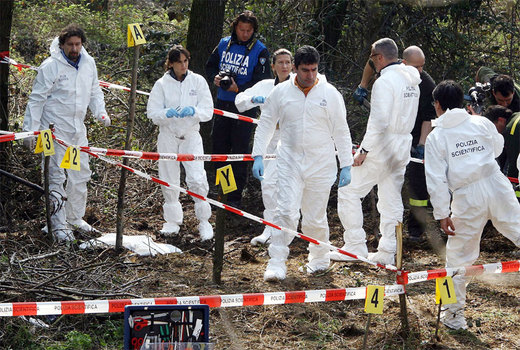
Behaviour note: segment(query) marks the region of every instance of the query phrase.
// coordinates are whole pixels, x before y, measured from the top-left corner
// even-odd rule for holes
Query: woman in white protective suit
[[[150,95],[147,107],[147,116],[160,128],[157,145],[158,153],[204,154],[202,140],[199,132],[200,127],[199,123],[211,120],[213,113],[213,105],[211,93],[205,79],[201,76],[188,70],[190,55],[188,51],[180,45],[175,45],[168,53],[166,63],[166,73],[155,83]],[[179,191],[163,186],[162,190],[165,200],[163,208],[165,222],[159,233],[169,235],[178,233],[183,220],[183,213],[179,198]],[[206,196],[209,188],[203,162],[197,161],[182,162],[186,175],[186,182],[190,190],[202,196]],[[208,202],[195,198],[195,213],[199,221],[199,233],[202,240],[207,240],[213,238],[213,229],[209,221],[211,214],[211,208]],[[178,161],[159,160],[159,177],[168,183],[180,186],[180,165]]]
[[[520,247],[520,205],[516,199],[514,191],[509,181],[501,171],[495,159],[503,150],[504,138],[487,118],[471,115],[461,108],[463,100],[463,90],[456,82],[448,80],[440,83],[433,92],[433,96],[437,118],[434,122],[435,129],[427,136],[425,148],[425,167],[427,186],[433,208],[433,215],[440,223],[441,228],[448,236],[446,247],[446,267],[452,268],[470,266],[478,259],[482,232],[486,222],[490,219],[498,231]],[[470,279],[460,274],[453,277],[454,286],[457,302],[443,306],[441,321],[451,329],[467,328],[464,312],[466,296],[466,285]]]
[[[235,100],[235,104],[239,112],[245,111],[258,106],[262,109],[267,97],[276,85],[289,79],[292,68],[293,58],[291,52],[286,49],[282,48],[274,52],[271,67],[275,75],[275,79],[265,79],[260,81],[250,88],[237,95]],[[261,183],[263,204],[264,204],[264,219],[268,221],[272,222],[274,218],[277,202],[277,183],[276,160],[268,160],[265,167],[264,179]],[[255,237],[250,241],[252,245],[264,244],[271,236],[272,227],[266,226],[262,234]],[[267,154],[275,154],[280,139],[279,130],[277,128],[267,148]]]

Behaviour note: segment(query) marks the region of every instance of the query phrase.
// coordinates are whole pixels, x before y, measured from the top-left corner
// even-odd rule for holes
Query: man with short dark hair
[[[463,90],[456,82],[448,80],[440,83],[433,92],[435,109],[438,117],[434,122],[434,128],[427,138],[425,150],[425,165],[427,185],[435,219],[440,220],[441,229],[449,236],[446,246],[446,267],[453,268],[471,265],[478,259],[481,234],[487,221],[491,220],[499,232],[520,247],[520,206],[515,197],[514,192],[508,180],[501,172],[495,159],[502,151],[504,141],[494,125],[486,118],[471,115],[462,108],[463,98]],[[464,312],[467,278],[457,274],[453,279],[457,303],[443,306],[441,321],[451,329],[467,328]]]
[[[235,98],[237,94],[251,87],[261,80],[271,78],[269,55],[267,48],[255,35],[258,29],[258,22],[252,11],[245,11],[234,19],[231,25],[231,35],[222,39],[213,51],[206,64],[206,75],[208,80],[218,87],[215,108],[235,113],[239,113],[235,105]],[[216,115],[213,119],[212,139],[213,153],[218,154],[250,154],[250,141],[253,128],[253,124],[238,120]],[[228,194],[228,204],[234,207],[240,207],[243,190],[247,181],[247,162],[233,162],[232,167],[238,189]],[[239,114],[255,117],[257,109],[253,108]],[[216,169],[225,165],[226,163],[216,162],[214,165]],[[227,72],[225,77],[219,72]]]
[[[59,36],[55,38],[50,47],[51,56],[44,61],[39,68],[27,106],[23,126],[24,131],[34,131],[47,129],[50,123],[54,123],[55,131],[53,135],[72,145],[88,146],[84,121],[88,106],[96,119],[106,126],[110,126],[110,120],[105,109],[104,97],[99,85],[97,70],[94,60],[83,47],[86,40],[85,32],[77,25],[69,25],[62,30]],[[81,153],[80,171],[61,169],[60,164],[65,154],[65,148],[57,144],[56,154],[50,157],[49,175],[51,192],[58,193],[53,199],[55,210],[51,218],[53,236],[57,241],[65,240],[69,241],[74,239],[71,228],[83,231],[91,231],[92,227],[82,219],[85,213],[87,197],[87,183],[90,179],[89,158],[86,153]],[[66,189],[62,187],[66,181]]]
[[[491,87],[488,96],[486,106],[495,105],[501,105],[510,109],[514,112],[520,112],[520,87],[514,81],[511,76],[503,74],[498,74],[488,67],[481,67],[478,71],[476,77],[476,82],[485,83],[490,83]]]
[[[403,209],[401,193],[406,166],[410,160],[410,151],[412,143],[411,132],[414,126],[417,114],[420,92],[418,85],[421,81],[419,71],[412,66],[398,63],[398,47],[392,39],[384,38],[373,43],[370,58],[380,75],[373,85],[371,100],[371,108],[366,131],[359,149],[354,157],[352,173],[352,184],[338,190],[338,214],[344,228],[344,245],[342,249],[383,264],[394,264],[396,249],[395,226],[402,221]],[[363,228],[363,217],[361,199],[366,196],[375,185],[378,185],[378,210],[380,214],[380,231],[382,235],[376,253],[368,254],[366,243],[366,234]],[[335,260],[355,260],[350,257],[337,259],[337,254],[330,253]]]
[[[303,46],[296,51],[294,58],[296,76],[276,86],[266,100],[254,138],[253,156],[255,160],[252,170],[254,177],[262,181],[264,172],[263,157],[278,123],[281,142],[277,151],[278,188],[277,205],[274,223],[294,231],[297,229],[300,207],[302,218],[302,233],[321,241],[329,242],[329,229],[327,219],[327,205],[331,188],[337,176],[335,148],[338,152],[338,157],[341,168],[339,186],[346,186],[350,181],[350,166],[352,162],[350,133],[346,119],[346,110],[342,96],[331,84],[327,83],[325,76],[318,73],[319,53],[313,46]],[[277,230],[273,230],[269,251],[270,259],[264,275],[265,281],[282,280],[286,277],[286,261],[289,254],[289,245],[294,237],[290,234]],[[330,264],[329,248],[310,243],[308,261],[304,268],[307,273],[314,273],[328,269]]]

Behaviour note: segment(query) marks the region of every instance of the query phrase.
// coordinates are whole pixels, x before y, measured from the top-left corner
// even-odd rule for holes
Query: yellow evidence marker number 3
[[[43,152],[45,156],[50,156],[55,154],[54,146],[52,136],[51,129],[46,129],[48,130],[42,130],[38,136],[34,153],[39,153]]]
[[[139,24],[137,23],[133,23],[135,24],[128,24],[127,41],[128,47],[132,47],[136,45],[141,45],[146,43],[146,41],[142,30]]]
[[[217,169],[216,184],[217,186],[220,182],[224,194],[237,190],[237,186],[234,177],[232,169],[231,164],[227,164],[229,165]]]
[[[368,285],[366,290],[365,307],[365,313],[383,314],[383,310],[384,286],[378,286]]]

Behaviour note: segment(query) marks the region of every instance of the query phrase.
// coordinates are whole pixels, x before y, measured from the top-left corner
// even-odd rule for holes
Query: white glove
[[[107,127],[111,125],[111,120],[109,116],[108,115],[102,114],[99,118],[100,123],[103,123],[104,126]]]
[[[22,140],[22,142],[23,146],[27,148],[28,150],[33,151],[35,148],[36,138],[33,136],[29,137],[27,137]]]

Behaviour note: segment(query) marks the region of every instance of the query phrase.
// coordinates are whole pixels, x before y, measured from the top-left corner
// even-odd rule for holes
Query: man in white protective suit
[[[280,143],[277,155],[278,189],[277,205],[274,224],[296,231],[299,215],[298,211],[301,207],[302,221],[301,229],[304,234],[327,243],[329,239],[329,230],[326,211],[331,187],[337,176],[335,149],[337,149],[341,169],[339,186],[344,186],[350,183],[350,167],[352,162],[350,130],[347,124],[344,101],[341,95],[331,84],[327,83],[325,76],[318,74],[319,54],[313,46],[302,46],[295,52],[294,63],[296,76],[285,83],[276,86],[266,100],[254,138],[253,155],[255,161],[253,167],[253,175],[261,181],[264,173],[263,157],[278,123],[280,130]],[[293,236],[280,230],[274,230],[268,251],[270,258],[263,278],[267,281],[283,280],[286,276],[286,261]],[[328,269],[330,264],[329,248],[318,245],[310,244],[308,262],[303,270],[310,274]]]
[[[35,131],[49,128],[50,123],[54,123],[55,131],[53,135],[72,145],[88,146],[84,121],[88,106],[96,119],[106,126],[110,126],[110,120],[105,109],[104,96],[99,84],[97,69],[94,60],[82,46],[87,41],[84,31],[76,25],[69,25],[62,30],[59,37],[55,38],[50,47],[51,56],[44,61],[39,68],[27,106],[23,126],[23,131]],[[87,183],[90,179],[89,158],[85,152],[80,155],[80,171],[66,170],[59,167],[65,154],[65,147],[56,144],[55,150],[56,154],[50,157],[49,175],[50,183],[49,187],[54,208],[51,220],[53,238],[59,241],[69,241],[75,239],[71,229],[87,232],[94,229],[82,219],[85,213],[87,197]],[[24,145],[34,148],[34,139],[26,139]],[[66,188],[62,187],[66,180]],[[47,232],[47,225],[43,230]]]
[[[289,79],[293,64],[293,58],[291,52],[286,49],[281,48],[274,52],[272,56],[272,61],[271,69],[274,73],[276,79],[265,79],[260,81],[253,86],[238,94],[235,99],[235,104],[239,112],[243,112],[250,109],[258,106],[262,109],[266,98],[276,85]],[[264,179],[261,183],[262,193],[262,198],[264,206],[264,219],[271,222],[273,221],[277,203],[277,182],[276,159],[266,161]],[[263,232],[251,240],[251,245],[265,244],[272,234],[273,227],[265,226]],[[267,154],[275,154],[280,138],[280,133],[278,127],[266,150]]]
[[[432,122],[435,127],[427,138],[425,148],[425,166],[427,186],[433,208],[434,219],[440,220],[441,228],[448,236],[446,247],[446,267],[459,267],[472,265],[478,259],[481,235],[486,222],[490,219],[498,231],[520,247],[520,206],[509,181],[501,171],[495,159],[503,150],[504,140],[492,122],[486,118],[471,115],[461,108],[463,101],[463,89],[456,82],[448,80],[440,83],[433,92],[434,105],[438,118]],[[453,279],[457,303],[443,306],[441,313],[441,321],[451,329],[467,328],[464,312],[467,278],[458,274]]]
[[[411,132],[414,126],[417,114],[420,92],[418,85],[421,81],[419,72],[415,67],[403,64],[398,62],[398,47],[392,39],[384,38],[372,44],[370,58],[380,76],[375,82],[372,89],[371,108],[365,135],[358,150],[355,155],[352,172],[352,182],[349,186],[338,189],[338,214],[344,228],[344,245],[341,249],[383,264],[394,264],[396,249],[395,226],[403,219],[403,206],[401,193],[406,167],[410,159],[410,150],[412,142]],[[363,216],[361,200],[376,184],[378,188],[378,200],[377,207],[380,214],[380,231],[382,235],[376,253],[368,254],[366,243],[366,234],[363,228]],[[331,260],[347,261],[356,260],[332,251]]]
[[[169,51],[166,62],[166,72],[154,85],[150,94],[147,109],[147,115],[159,128],[157,147],[158,152],[163,153],[204,154],[202,139],[199,132],[200,128],[200,122],[210,121],[213,115],[213,102],[207,82],[201,75],[194,73],[188,69],[190,54],[182,45],[176,45]],[[163,206],[163,213],[165,222],[160,232],[165,235],[169,235],[178,233],[183,220],[183,214],[182,207],[179,201],[179,191],[165,186],[161,186],[165,202]],[[207,196],[209,188],[203,161],[188,161],[182,163],[186,173],[186,182],[190,190],[202,196]],[[194,197],[194,209],[199,222],[199,233],[202,241],[213,238],[213,229],[208,220],[211,216],[211,208],[209,202]],[[180,165],[178,161],[164,160],[159,160],[159,177],[163,180],[176,186],[180,186]]]

